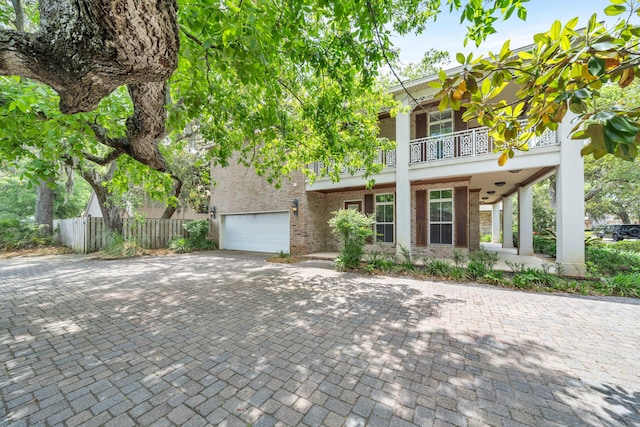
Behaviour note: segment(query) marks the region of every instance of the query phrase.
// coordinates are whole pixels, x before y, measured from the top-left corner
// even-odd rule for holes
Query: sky
[[[514,15],[507,21],[497,21],[496,26],[497,33],[491,35],[477,49],[474,42],[470,41],[465,49],[463,42],[466,32],[466,24],[460,24],[460,15],[443,12],[438,18],[436,22],[430,22],[423,34],[418,36],[414,35],[403,37],[396,36],[393,40],[395,46],[400,48],[400,58],[403,64],[410,62],[419,62],[424,52],[432,48],[448,51],[452,60],[452,66],[455,66],[455,54],[459,52],[476,54],[499,51],[506,39],[510,39],[512,49],[532,44],[534,34],[547,31],[555,20],[560,20],[563,24],[576,16],[580,18],[577,28],[585,26],[592,14],[596,12],[599,20],[605,21],[609,25],[615,23],[617,17],[607,17],[602,11],[611,3],[607,0],[530,0],[526,5],[528,15],[526,21],[522,21]],[[636,23],[640,20],[636,17]]]

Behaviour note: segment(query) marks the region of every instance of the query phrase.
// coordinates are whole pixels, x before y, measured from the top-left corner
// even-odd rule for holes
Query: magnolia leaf
[[[617,4],[612,4],[614,5],[610,5],[604,9],[604,13],[609,16],[616,16],[626,12],[627,8],[625,6]]]
[[[500,166],[504,166],[506,163],[509,157],[508,152],[503,152],[500,156],[498,160],[498,165]]]
[[[559,39],[561,33],[562,27],[562,23],[558,20],[556,20],[552,25],[550,30],[548,33],[550,38],[555,41]]]

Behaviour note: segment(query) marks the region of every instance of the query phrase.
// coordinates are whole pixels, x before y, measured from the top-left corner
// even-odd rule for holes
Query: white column
[[[500,215],[501,207],[501,203],[494,203],[492,206],[492,243],[500,243],[501,220]]]
[[[503,225],[502,229],[503,243],[503,248],[513,248],[513,196],[504,197],[502,202],[503,210]]]
[[[573,115],[567,114],[557,133],[561,143],[561,156],[560,164],[556,170],[556,234],[557,238],[556,261],[561,267],[563,274],[583,277],[586,271],[585,262],[584,229],[584,163],[580,151],[582,147],[580,140],[570,140],[571,121]]]
[[[396,152],[396,254],[401,255],[400,245],[401,246],[411,251],[411,196],[409,176],[410,146],[409,148],[410,136],[410,113],[401,112],[396,117],[396,141],[397,145]]]
[[[519,255],[534,255],[533,246],[533,189],[531,185],[523,187],[519,187],[518,192],[518,242],[519,240],[518,251]]]

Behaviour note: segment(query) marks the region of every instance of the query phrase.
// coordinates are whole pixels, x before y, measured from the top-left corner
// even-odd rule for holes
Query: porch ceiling
[[[555,171],[555,167],[546,167],[544,168],[518,169],[507,169],[489,173],[480,174],[476,174],[471,177],[470,188],[474,190],[480,190],[480,199],[481,204],[493,204],[500,201],[502,197],[509,196],[517,192],[518,186],[528,185],[542,180],[552,175]],[[504,185],[498,186],[496,183],[504,182]],[[495,191],[495,193],[489,194],[490,191]]]

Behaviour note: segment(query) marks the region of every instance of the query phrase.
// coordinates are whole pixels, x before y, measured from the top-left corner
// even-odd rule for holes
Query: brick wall
[[[344,201],[361,201],[364,210],[364,198],[365,194],[382,194],[395,193],[395,187],[389,187],[387,188],[375,188],[371,190],[360,190],[336,192],[329,193],[325,195],[325,213],[324,222],[326,225],[332,215],[331,212],[344,208]],[[339,251],[342,247],[342,243],[339,237],[335,235],[327,225],[326,251]],[[377,244],[367,245],[367,250],[380,250],[380,248],[386,248],[390,249],[394,248],[394,244]]]
[[[480,190],[469,190],[469,251],[480,250]]]
[[[444,189],[452,189],[459,187],[469,186],[469,181],[464,180],[449,182],[412,185],[411,190],[411,233],[412,253],[418,256],[423,255],[440,258],[449,258],[453,256],[453,250],[457,249],[467,256],[469,251],[467,248],[457,248],[453,245],[435,245],[429,244],[426,246],[416,246],[416,191],[421,190],[427,190],[425,191]],[[469,244],[472,249],[479,240],[479,236],[474,236],[475,233],[473,223],[479,223],[479,214],[478,194],[473,195],[469,191],[469,214],[468,218],[469,224]],[[455,210],[459,208],[454,205],[454,217],[455,215]],[[454,239],[457,231],[454,229]],[[474,204],[473,199],[478,199]]]
[[[226,168],[212,167],[212,178],[214,182],[212,189],[211,205],[216,207],[217,215],[213,222],[213,237],[219,240],[220,214],[239,213],[285,211],[290,213],[290,253],[295,254],[304,254],[318,251],[324,248],[325,241],[322,228],[318,226],[320,213],[324,211],[324,194],[306,193],[304,175],[300,172],[293,173],[290,180],[284,180],[278,189],[271,185],[263,178],[258,176],[253,169],[232,163]],[[297,217],[291,213],[294,198],[299,200],[299,213]]]
[[[480,235],[492,234],[492,212],[490,211],[480,211]]]

